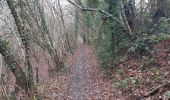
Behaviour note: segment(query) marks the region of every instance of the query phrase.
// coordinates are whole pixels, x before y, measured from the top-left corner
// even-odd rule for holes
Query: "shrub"
[[[168,22],[170,21],[170,19],[165,17],[160,17],[162,18],[159,18],[158,22],[154,24],[151,30],[149,30],[153,33],[163,33],[170,34],[170,29],[169,28],[170,26]]]
[[[153,44],[154,44],[162,40],[164,40],[170,38],[170,35],[166,34],[164,34],[160,33],[160,34],[153,35],[149,35],[145,34],[139,37],[137,37],[134,43],[135,44],[131,44],[133,45],[129,48],[128,53],[129,54],[136,53],[136,54],[141,56],[149,54],[153,51],[153,47],[152,49]]]

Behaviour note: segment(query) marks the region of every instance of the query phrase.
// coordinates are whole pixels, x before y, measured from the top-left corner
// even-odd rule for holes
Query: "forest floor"
[[[129,56],[127,60],[119,64],[111,71],[110,78],[111,79],[113,80],[113,87],[115,87],[121,91],[121,95],[126,99],[124,100],[170,100],[170,41],[168,38],[167,40],[163,40],[158,43],[153,45],[154,54],[140,57],[131,57]]]
[[[66,73],[60,73],[56,75],[54,75],[51,79],[48,84],[48,87],[45,94],[45,100],[115,100],[115,98],[122,98],[120,97],[119,96],[119,92],[112,88],[112,84],[111,80],[108,79],[100,69],[97,59],[91,48],[87,46],[83,45],[82,45],[80,46],[79,46],[74,55],[69,58],[68,61],[71,66],[70,71]]]
[[[47,84],[44,88],[44,95],[45,100],[169,100],[170,94],[170,40],[166,40],[154,45],[155,52],[154,57],[150,56],[145,56],[138,58],[130,57],[125,61],[112,68],[108,73],[103,71],[103,70],[100,66],[96,56],[93,49],[88,46],[84,45],[79,46],[73,55],[69,57],[67,62],[67,66],[60,71],[54,75],[49,79]]]

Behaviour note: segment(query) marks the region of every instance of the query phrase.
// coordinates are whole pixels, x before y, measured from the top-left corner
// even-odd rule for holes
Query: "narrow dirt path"
[[[72,64],[70,72],[66,75],[56,75],[54,79],[54,76],[52,79],[56,81],[52,81],[51,79],[52,84],[49,86],[48,86],[46,99],[44,100],[118,100],[115,98],[120,98],[115,94],[119,95],[119,91],[117,91],[111,86],[113,86],[111,80],[107,79],[106,77],[100,69],[98,62],[95,55],[90,47],[83,45],[81,45],[76,51],[74,55],[69,59]],[[55,85],[56,87],[57,85],[57,91],[56,89]],[[119,99],[122,100],[124,99]]]
[[[103,73],[99,70],[99,65],[95,55],[94,54],[92,50],[88,46],[82,45],[78,47],[80,48],[79,49],[77,53],[74,54],[78,56],[76,58],[70,74],[69,77],[69,91],[68,89],[69,94],[69,98],[72,100],[115,100],[113,99],[115,96],[115,92],[112,87],[111,81],[104,79]]]
[[[82,46],[81,45],[79,55],[76,60],[75,65],[74,67],[73,65],[73,69],[69,77],[70,81],[69,82],[69,97],[73,100],[87,100],[87,97],[85,91],[86,91],[85,88],[86,90],[85,86],[86,88],[85,75],[84,68],[83,68],[85,64],[83,63],[85,63],[84,60],[84,50]]]

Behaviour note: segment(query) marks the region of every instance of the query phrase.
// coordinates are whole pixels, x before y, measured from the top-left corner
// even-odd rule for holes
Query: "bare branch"
[[[75,6],[83,11],[89,11],[98,12],[103,14],[107,16],[108,17],[113,17],[113,15],[108,13],[108,12],[105,11],[100,9],[87,8],[80,6],[77,4],[76,4],[70,0],[67,0],[68,2]]]

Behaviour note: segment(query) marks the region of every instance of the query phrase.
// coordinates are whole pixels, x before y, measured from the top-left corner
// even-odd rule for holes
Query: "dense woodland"
[[[170,0],[0,0],[0,100],[169,100],[170,98],[170,15]],[[94,89],[88,90],[81,90],[80,87],[86,87],[89,89],[90,85],[94,85],[98,84],[96,87],[92,86]],[[77,75],[81,77],[80,81],[73,81],[75,76]],[[97,93],[91,91],[97,89],[103,92]],[[73,93],[74,89],[80,93],[77,92]],[[82,95],[85,91],[88,93]],[[81,85],[85,83],[87,85]],[[72,85],[78,85],[76,87]],[[88,79],[81,78],[83,77]]]

